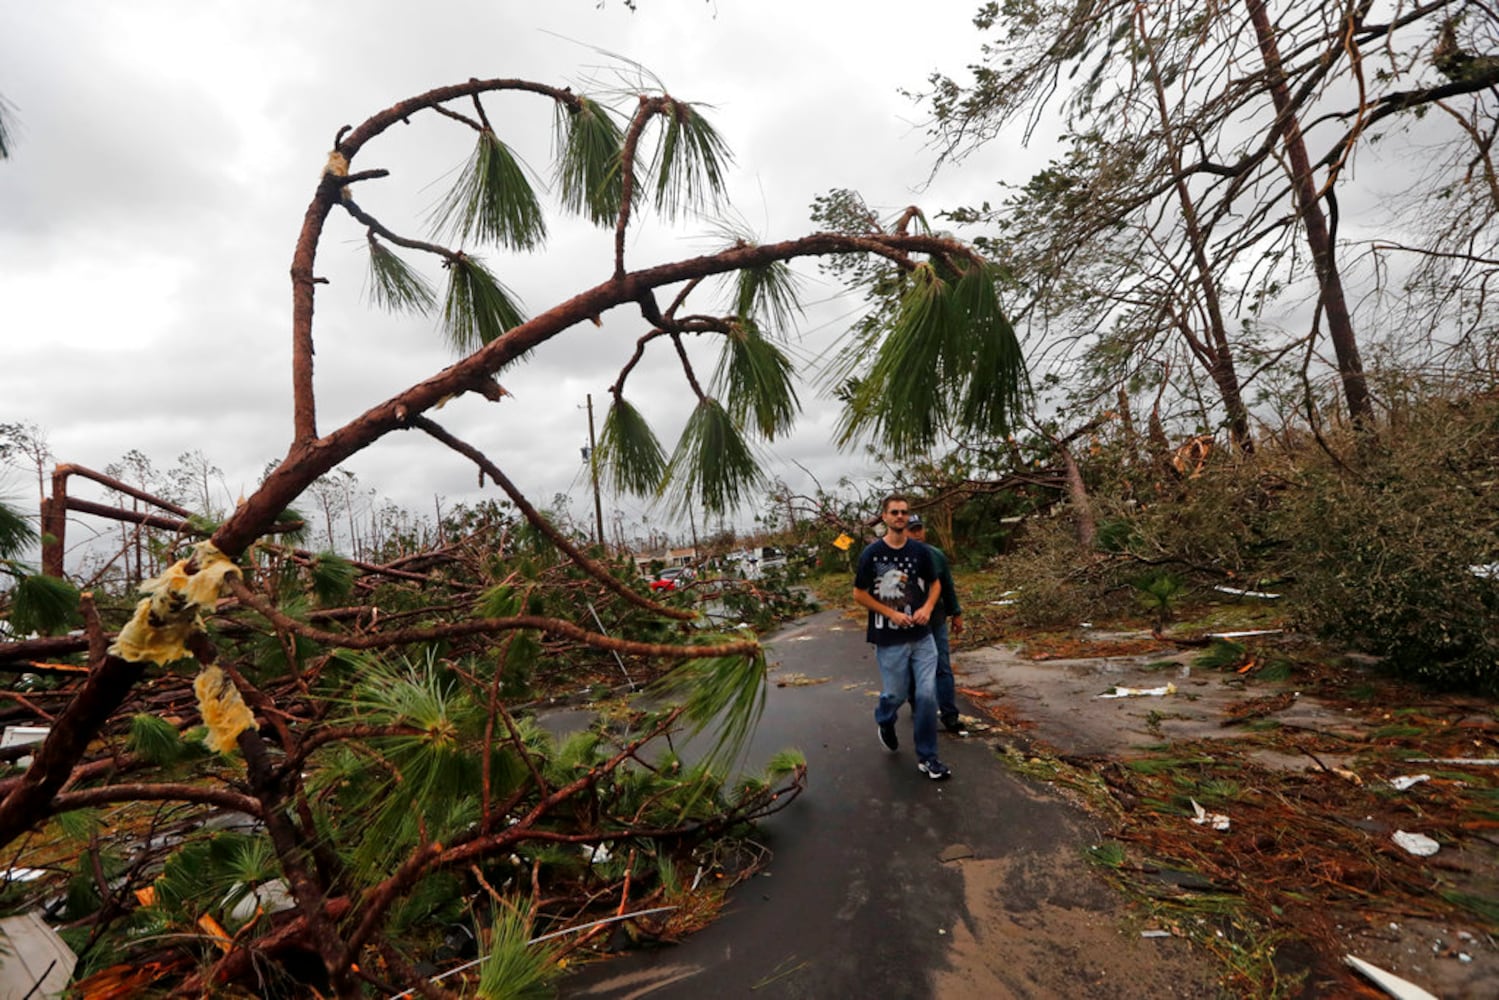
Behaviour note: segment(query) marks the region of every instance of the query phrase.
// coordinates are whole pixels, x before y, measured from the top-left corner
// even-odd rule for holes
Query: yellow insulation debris
[[[336,149],[330,152],[324,170],[324,176],[344,177],[348,176],[349,161],[347,157]],[[347,200],[350,196],[349,186],[342,186],[339,192],[340,197]]]
[[[240,568],[208,541],[194,547],[193,555],[174,564],[160,576],[144,582],[140,589],[146,596],[137,604],[135,612],[109,649],[111,654],[132,662],[147,661],[162,665],[189,656],[184,642],[200,626],[199,609],[214,606],[226,576],[241,574]],[[190,562],[198,568],[194,574],[186,571]]]
[[[228,752],[236,747],[237,738],[244,730],[257,728],[253,715],[230,679],[219,667],[211,665],[201,671],[193,683],[203,720],[209,731],[204,741],[206,746],[214,752]]]

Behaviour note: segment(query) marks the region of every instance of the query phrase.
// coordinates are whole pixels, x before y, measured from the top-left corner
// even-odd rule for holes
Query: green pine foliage
[[[13,634],[20,636],[29,634],[50,635],[80,622],[78,590],[67,581],[35,573],[32,567],[17,560],[26,550],[39,541],[39,535],[26,516],[15,506],[0,500],[0,575],[11,577],[14,582],[9,594],[9,626]]]
[[[661,445],[642,414],[622,397],[616,396],[606,416],[593,458],[601,474],[601,479],[612,491],[639,497],[654,496],[659,492],[666,474],[667,462]]]
[[[900,456],[922,456],[941,443],[942,434],[972,431],[994,437],[1004,436],[1019,413],[1028,389],[1018,339],[999,307],[995,285],[1001,277],[993,267],[970,262],[960,275],[937,263],[918,264],[906,279],[896,309],[864,333],[862,348],[874,351],[874,359],[863,376],[851,380],[848,404],[840,423],[839,444],[846,445],[868,433]],[[855,375],[846,365],[832,372],[835,378]]]
[[[1194,665],[1206,669],[1233,669],[1244,663],[1247,652],[1245,645],[1225,639],[1219,638],[1213,640],[1210,646],[1193,660]]]
[[[449,277],[442,318],[444,332],[456,351],[467,354],[495,340],[509,329],[524,322],[524,315],[511,293],[478,259],[461,254],[447,264]]]
[[[308,780],[330,798],[331,807],[323,818],[332,842],[343,846],[350,866],[370,876],[387,871],[426,838],[441,840],[468,827],[478,818],[483,756],[479,754],[488,714],[457,677],[431,652],[416,659],[367,661],[344,705],[343,724],[388,728],[392,734],[368,739],[368,754],[337,749],[319,757],[319,771]],[[512,785],[498,783],[491,773],[491,792],[502,796]],[[500,768],[501,774],[519,778],[515,768]]]
[[[154,715],[138,714],[131,717],[127,745],[130,751],[152,765],[167,765],[182,759],[189,749],[188,744],[184,743],[176,727],[166,720]]]
[[[431,936],[435,929],[445,928],[463,920],[468,902],[463,881],[457,874],[447,871],[436,871],[421,879],[391,909],[388,926],[393,935],[404,938],[408,936],[419,938]]]
[[[11,595],[10,627],[18,636],[33,633],[48,635],[61,631],[81,621],[78,590],[68,581],[48,576],[21,572],[18,576]]]
[[[879,342],[871,369],[859,384],[841,421],[840,445],[846,444],[867,428],[899,455],[922,454],[934,446],[950,412],[952,396],[943,370],[944,340],[951,328],[950,285],[933,264],[917,265],[902,296],[899,311]]]
[[[64,813],[58,814],[52,821],[58,834],[65,840],[79,844],[85,844],[101,831],[101,812],[91,808]]]
[[[588,98],[580,98],[576,109],[558,102],[556,123],[557,175],[559,193],[563,206],[599,225],[613,225],[619,216],[623,198],[623,174],[621,168],[622,130],[608,109]]]
[[[957,413],[961,426],[978,435],[1001,439],[1009,434],[1028,394],[1025,365],[1019,341],[999,302],[998,287],[1004,278],[996,267],[986,264],[973,264],[966,270],[953,289],[955,319],[963,330],[963,335],[952,347],[950,364],[967,373]]]
[[[36,530],[18,508],[0,499],[0,560],[16,559],[23,555],[28,547],[36,543],[39,537]]]
[[[765,662],[762,654],[752,657],[724,657],[689,660],[665,675],[657,684],[657,689],[670,698],[681,700],[687,706],[685,715],[692,733],[700,733],[713,726],[714,742],[710,751],[702,760],[715,766],[728,764],[740,756],[760,718],[765,702]]]
[[[487,1000],[545,1000],[556,995],[552,983],[560,973],[553,948],[545,945],[531,945],[532,923],[528,904],[518,904],[513,908],[507,908],[498,915],[490,930],[488,951],[480,967],[476,995]]]
[[[548,780],[561,785],[575,780],[595,764],[605,740],[600,732],[589,729],[573,733],[546,755]]]
[[[3,97],[0,97],[0,159],[6,159],[10,157],[14,148],[14,134],[13,121],[16,107]]]
[[[545,226],[542,208],[522,166],[513,153],[492,131],[486,129],[480,132],[475,150],[453,186],[431,215],[434,233],[450,235],[461,243],[474,239],[482,243],[493,243],[519,250],[533,250],[545,240]]]
[[[367,239],[369,258],[369,274],[366,286],[366,299],[376,307],[390,312],[429,313],[436,304],[436,295],[429,281],[370,233]]]
[[[523,606],[523,594],[508,583],[488,589],[480,600],[476,610],[479,617],[492,618],[508,618],[520,613]]]
[[[803,312],[800,304],[796,276],[785,261],[775,261],[764,265],[743,268],[734,275],[736,315],[743,321],[757,320],[768,334],[791,329]]]
[[[269,837],[264,834],[251,834],[235,831],[222,831],[186,842],[167,859],[155,884],[157,905],[183,923],[193,924],[201,913],[220,918],[253,888],[281,875]]]
[[[654,205],[665,218],[674,219],[683,211],[697,211],[713,207],[724,193],[724,170],[732,163],[732,156],[723,140],[691,104],[672,100],[664,114],[665,122],[652,169],[656,178]]]
[[[1187,592],[1186,581],[1176,574],[1155,568],[1130,580],[1137,602],[1152,614],[1157,631],[1163,630],[1170,619],[1177,603]]]
[[[753,321],[742,320],[726,338],[714,378],[714,390],[718,397],[728,400],[728,413],[737,425],[750,423],[768,440],[790,431],[799,412],[799,401],[794,387],[795,368],[790,359],[774,344],[762,336]]]
[[[711,513],[729,512],[742,504],[749,495],[763,486],[763,477],[757,461],[733,418],[716,399],[706,398],[701,400],[688,420],[667,469],[666,480],[672,508],[679,511],[696,502]]]
[[[319,604],[325,607],[336,605],[345,601],[352,592],[357,573],[356,568],[350,561],[330,551],[323,551],[314,558],[309,569],[309,574],[312,591]]]
[[[765,765],[765,775],[769,780],[774,781],[790,776],[799,768],[806,766],[806,757],[801,751],[793,750],[783,750],[773,755]]]
[[[288,507],[276,516],[276,524],[301,524],[300,528],[293,531],[278,531],[277,536],[281,541],[289,545],[297,545],[305,542],[308,536],[308,519],[303,513],[294,508]]]

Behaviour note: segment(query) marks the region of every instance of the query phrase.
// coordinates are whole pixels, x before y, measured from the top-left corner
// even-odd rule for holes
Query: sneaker
[[[949,733],[957,735],[967,735],[966,727],[961,722],[960,716],[956,715],[944,716],[941,721],[943,728]]]
[[[937,758],[932,758],[918,763],[918,770],[933,780],[940,781],[951,777],[951,770]]]
[[[878,736],[880,744],[887,750],[893,752],[897,751],[899,747],[899,741],[893,724],[878,724]]]

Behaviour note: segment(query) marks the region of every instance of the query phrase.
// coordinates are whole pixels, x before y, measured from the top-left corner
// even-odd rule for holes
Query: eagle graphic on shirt
[[[919,564],[912,549],[877,555],[872,566],[873,577],[869,590],[879,601],[904,614],[909,615],[924,604],[927,588],[918,573]],[[873,616],[873,627],[877,629],[898,628],[883,615],[871,612]]]
[[[874,595],[884,602],[894,602],[904,597],[905,585],[909,575],[899,568],[890,568],[880,575],[876,582]]]

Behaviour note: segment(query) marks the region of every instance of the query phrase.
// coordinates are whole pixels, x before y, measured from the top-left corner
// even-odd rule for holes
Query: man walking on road
[[[953,734],[966,735],[956,703],[956,685],[951,663],[949,636],[949,624],[953,635],[962,634],[962,612],[946,555],[942,550],[928,543],[924,524],[919,515],[913,514],[908,518],[907,529],[910,539],[926,545],[932,555],[941,589],[939,602],[934,609],[930,624],[937,653],[935,688],[939,718],[944,729]]]
[[[908,498],[894,494],[883,501],[880,515],[887,529],[884,537],[867,546],[861,554],[854,581],[854,600],[868,611],[866,640],[874,645],[881,678],[881,694],[875,713],[880,744],[893,753],[899,746],[894,724],[901,706],[914,690],[913,730],[918,769],[934,780],[947,779],[951,772],[936,756],[937,709],[935,683],[937,652],[929,624],[942,590],[930,549],[919,543],[913,543],[906,532],[910,509]]]

